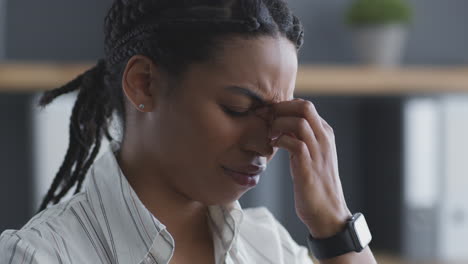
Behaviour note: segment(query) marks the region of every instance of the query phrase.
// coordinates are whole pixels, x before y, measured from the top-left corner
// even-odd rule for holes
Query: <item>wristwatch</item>
[[[365,218],[362,213],[356,213],[348,220],[344,229],[332,237],[321,239],[315,239],[309,233],[308,238],[308,245],[309,249],[318,260],[336,257],[351,252],[361,252],[369,244],[372,239],[372,237]]]

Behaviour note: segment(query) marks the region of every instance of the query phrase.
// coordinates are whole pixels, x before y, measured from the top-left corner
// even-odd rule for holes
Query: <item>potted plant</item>
[[[407,26],[411,19],[412,13],[409,4],[406,0],[354,0],[348,10],[346,15],[347,23],[353,28],[353,43],[359,60],[364,63],[379,66],[389,67],[398,66],[400,63],[406,38]]]

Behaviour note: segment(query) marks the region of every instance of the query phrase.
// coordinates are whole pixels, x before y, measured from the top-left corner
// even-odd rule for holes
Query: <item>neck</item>
[[[154,216],[166,226],[179,247],[185,244],[189,245],[196,242],[211,240],[211,238],[206,215],[208,210],[207,206],[197,201],[193,201],[178,191],[164,179],[168,179],[159,173],[164,170],[155,169],[155,162],[146,161],[144,155],[140,156],[135,152],[131,151],[131,148],[127,148],[122,144],[120,151],[115,154],[120,167],[128,181],[142,202]]]

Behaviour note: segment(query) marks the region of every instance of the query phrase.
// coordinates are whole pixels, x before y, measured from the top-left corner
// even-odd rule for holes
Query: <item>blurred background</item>
[[[468,124],[468,0],[290,0],[289,5],[305,25],[305,43],[300,53],[300,68],[295,96],[312,100],[321,115],[333,126],[335,131],[340,173],[348,205],[353,212],[361,211],[365,214],[373,235],[372,247],[381,263],[468,263]],[[70,80],[103,56],[103,18],[112,0],[48,1],[16,0],[0,0],[0,169],[0,230],[21,228],[34,213],[63,160],[68,142],[68,120],[76,95],[63,96],[42,112],[35,105],[41,91],[53,88]],[[269,166],[258,187],[247,193],[241,200],[242,207],[267,206],[290,232],[298,243],[305,245],[307,230],[295,215],[287,152],[280,151]]]

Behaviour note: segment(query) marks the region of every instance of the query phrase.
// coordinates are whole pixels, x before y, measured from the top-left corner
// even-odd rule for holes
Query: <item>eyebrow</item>
[[[243,87],[237,86],[229,86],[225,88],[225,89],[231,92],[247,96],[248,97],[263,105],[267,105],[268,104],[266,100],[261,96],[255,92],[249,89]]]

